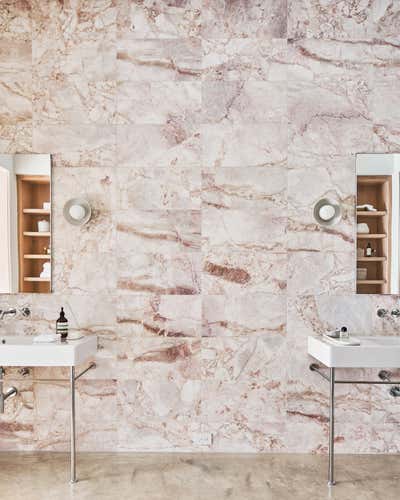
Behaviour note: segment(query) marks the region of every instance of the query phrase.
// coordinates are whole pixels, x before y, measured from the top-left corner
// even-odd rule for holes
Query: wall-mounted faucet
[[[0,309],[0,320],[3,320],[5,316],[9,315],[16,316],[18,311],[16,308],[10,308],[8,309],[3,309],[5,310]],[[20,309],[19,310],[20,314],[25,318],[30,316],[31,312],[29,308],[25,306]]]
[[[15,316],[17,314],[17,310],[14,308],[9,308],[11,309],[4,310],[0,310],[0,319],[3,320],[6,315],[11,315]]]

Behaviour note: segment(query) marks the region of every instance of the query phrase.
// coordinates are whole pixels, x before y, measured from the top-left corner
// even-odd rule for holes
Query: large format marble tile
[[[31,3],[24,0],[3,0],[0,5],[0,32],[2,38],[8,38],[15,41],[18,40],[23,40],[30,39],[32,34]]]
[[[202,226],[203,250],[208,251],[211,249],[215,251],[220,250],[232,252],[239,251],[246,251],[251,252],[252,250],[282,252],[286,251],[286,217],[276,210],[256,210],[258,209],[246,210],[233,209],[229,210],[221,210],[217,208],[204,208],[202,211]]]
[[[183,167],[173,166],[169,168],[120,168],[116,170],[119,192],[117,198],[121,210],[129,209],[154,210],[161,209],[200,209],[201,203],[201,173],[197,167]]]
[[[83,124],[113,124],[116,120],[116,81],[89,81],[78,75],[64,76],[49,80],[38,78],[34,80],[34,110],[35,126],[54,124],[55,125],[68,123]]]
[[[133,167],[147,167],[200,166],[201,157],[200,146],[200,127],[181,116],[170,118],[164,125],[142,124],[117,125],[117,162],[119,166]]]
[[[286,296],[271,294],[258,293],[241,296],[203,296],[203,336],[208,337],[246,337],[270,335],[280,336],[284,336],[286,332]]]
[[[201,257],[199,253],[176,253],[172,254],[164,253],[136,253],[134,254],[130,251],[120,251],[117,260],[116,268],[117,272],[117,287],[120,292],[125,293],[151,293],[177,295],[192,295],[201,293]]]
[[[286,0],[265,0],[258,2],[253,0],[232,2],[224,0],[217,1],[205,0],[202,5],[202,36],[210,38],[233,38],[237,37],[260,38],[282,38],[286,37],[287,20]]]
[[[172,39],[163,40],[155,39],[146,39],[133,41],[128,37],[123,37],[118,39],[117,48],[117,80],[138,81],[192,80],[201,78],[201,57],[202,51],[201,46],[201,42],[198,38]]]
[[[284,82],[286,80],[287,50],[287,43],[286,39],[271,39],[237,38],[213,39],[203,38],[202,43],[203,55],[202,59],[203,63],[203,67],[202,76],[203,80],[238,81],[256,80],[257,81],[280,81]]]
[[[46,125],[34,127],[33,132],[33,148],[36,153],[52,153],[53,165],[69,167],[74,166],[97,167],[114,165],[116,156],[116,144],[115,127],[108,125],[98,125],[65,124],[61,125]]]
[[[117,90],[117,115],[118,123],[165,125],[175,121],[186,122],[190,124],[199,123],[201,110],[201,86],[200,82],[190,81],[176,81],[146,82],[123,81],[118,83]]]
[[[202,87],[203,123],[215,124],[228,122],[238,124],[242,124],[267,123],[273,121],[280,121],[287,115],[286,102],[287,96],[286,87],[281,82],[257,81],[203,81]]]
[[[203,255],[202,280],[202,293],[210,295],[223,295],[255,293],[259,292],[281,294],[286,291],[287,273],[287,253],[266,252],[262,250],[242,251],[228,251],[221,249],[219,250],[211,250]]]
[[[251,167],[284,166],[287,159],[287,126],[286,121],[257,124],[244,124],[228,123],[206,124],[201,127],[202,165],[207,168],[214,167],[240,167],[244,165]]]
[[[70,46],[77,46],[88,40],[98,40],[103,39],[111,34],[115,34],[116,30],[117,0],[109,0],[89,2],[83,0],[59,2],[54,0],[31,0],[32,10],[33,32],[33,37],[50,46],[54,41],[59,40]]]
[[[171,337],[175,338],[192,337],[201,337],[201,320],[202,306],[201,296],[197,295],[188,296],[180,295],[148,295],[120,296],[116,297],[116,308],[118,335],[125,338],[134,337]]]
[[[333,252],[305,251],[301,249],[296,251],[288,250],[288,270],[287,287],[288,293],[292,296],[296,295],[343,294],[350,294],[355,293],[355,279],[356,269],[354,252]]]
[[[202,198],[204,207],[213,207],[223,209],[280,209],[284,215],[286,210],[287,198],[287,170],[283,167],[251,167],[244,166],[240,167],[216,169],[208,172],[203,169],[202,180]]]
[[[199,210],[136,210],[132,209],[130,210],[114,212],[114,217],[117,233],[117,242],[119,251],[128,251],[134,248],[138,252],[142,253],[147,252],[156,252],[168,254],[194,252],[200,251],[201,241],[201,215]]]
[[[289,135],[289,152],[295,156],[300,155],[304,158],[321,158],[331,156],[339,157],[369,150],[372,146],[372,123],[368,115],[363,108],[358,109],[348,98],[347,84],[339,94],[337,85],[333,86],[328,82],[317,83],[298,81],[289,81],[288,88]]]
[[[33,77],[39,83],[53,82],[61,84],[64,81],[69,79],[71,83],[78,80],[91,82],[115,80],[117,63],[116,58],[116,43],[113,37],[97,38],[82,41],[76,45],[57,38],[50,42],[47,38],[41,39],[35,37],[32,41]]]
[[[103,450],[110,450],[115,447],[117,426],[115,418],[117,407],[117,385],[114,379],[96,381],[81,380],[76,388],[77,421],[80,423],[77,427],[77,439],[80,449],[85,450],[96,448]],[[35,383],[34,387],[36,407],[35,416],[35,438],[38,444],[38,448],[58,451],[66,449],[69,445],[69,422],[70,418],[69,405],[69,384],[64,382],[54,382],[47,384]],[[99,403],[103,409],[99,413]]]
[[[133,1],[129,1],[119,2],[117,19],[118,27],[118,32],[129,38],[136,39],[168,39],[198,36],[200,31],[201,15],[201,10],[202,4],[201,0],[187,0],[175,2],[165,2],[161,0],[144,0],[143,2]]]
[[[326,1],[296,0],[288,0],[288,36],[294,38],[309,37],[348,40],[396,38],[400,27],[398,19],[399,8],[396,2],[374,0],[370,2],[357,1],[352,3],[346,2],[338,2],[331,0]]]

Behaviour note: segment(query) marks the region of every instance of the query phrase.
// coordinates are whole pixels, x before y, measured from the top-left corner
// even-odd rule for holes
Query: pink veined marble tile
[[[286,87],[281,82],[257,81],[203,81],[202,87],[203,123],[215,124],[228,122],[232,123],[241,124],[267,123],[271,121],[281,121],[287,114],[287,105],[286,107],[287,94]]]
[[[203,55],[202,60],[203,64],[202,79],[207,81],[211,80],[228,81],[258,81],[285,82],[287,77],[287,39],[280,39],[228,38],[214,39],[202,38],[202,45]]]
[[[45,125],[34,127],[33,134],[33,147],[36,152],[45,153],[52,152],[53,165],[66,167],[75,166],[83,166],[87,167],[94,166],[109,166],[114,165],[116,154],[116,144],[115,127],[107,125],[99,125],[64,124],[60,125]]]
[[[254,294],[231,296],[203,296],[203,336],[208,337],[231,337],[272,335],[279,336],[285,336],[286,332],[286,296],[271,294],[258,293]]]
[[[255,250],[239,252],[220,250],[211,250],[203,255],[202,278],[202,293],[210,295],[223,295],[255,293],[259,292],[281,294],[286,292],[287,270],[287,258],[286,253],[275,253]]]
[[[382,39],[396,37],[399,30],[398,16],[399,8],[396,3],[386,0],[382,1],[376,0],[369,2],[358,1],[353,3],[343,2],[336,2],[332,0],[325,1],[297,0],[288,0],[288,36],[294,38],[306,37],[340,39]]]
[[[183,116],[173,117],[163,125],[145,124],[117,125],[117,161],[119,166],[140,167],[155,167],[194,166],[199,167],[201,159],[200,126],[187,120]]]
[[[195,37],[190,38],[161,40],[159,39],[146,39],[133,41],[128,37],[122,37],[118,39],[117,48],[117,79],[120,81],[147,81],[196,80],[201,77],[202,60],[201,56],[202,52],[200,39]]]
[[[24,0],[3,0],[0,5],[0,32],[3,39],[8,38],[12,40],[21,40],[30,39],[32,34],[31,7],[31,3]]]
[[[25,122],[24,124],[10,125],[6,125],[0,126],[0,150],[4,153],[14,154],[15,153],[30,153],[32,150],[32,122]]]
[[[88,2],[84,0],[60,2],[56,2],[52,0],[33,0],[32,5],[33,38],[41,41],[50,45],[53,40],[61,40],[66,44],[73,46],[89,40],[98,40],[107,37],[111,34],[115,35],[116,30],[117,0],[107,0],[99,2]]]
[[[123,210],[128,209],[154,210],[157,209],[200,209],[201,205],[201,173],[197,167],[184,167],[174,166],[167,169],[161,167],[145,168],[120,168],[116,170],[119,192],[118,198],[119,208]]]
[[[292,296],[297,295],[342,294],[350,294],[355,292],[355,277],[354,252],[332,252],[294,251],[290,250],[288,253],[288,277],[287,286],[288,294]]]
[[[285,213],[287,202],[287,169],[284,167],[243,167],[214,169],[215,171],[203,171],[202,176],[202,198],[204,207],[212,207],[224,209],[278,209]]]
[[[229,252],[254,251],[286,252],[286,215],[280,211],[275,209],[269,210],[220,210],[216,208],[204,208],[202,211],[202,226],[203,250],[207,251],[211,250],[215,251],[222,250]]]
[[[202,2],[199,0],[185,0],[181,2],[171,2],[167,3],[160,0],[155,1],[149,0],[145,0],[142,2],[120,2],[117,17],[118,32],[129,38],[136,39],[167,39],[180,38],[199,35],[200,30]]]
[[[191,124],[199,123],[200,119],[202,99],[201,98],[201,83],[196,81],[176,81],[146,82],[124,81],[118,82],[117,89],[117,117],[118,123],[125,124],[154,124],[165,125],[172,121],[177,120]]]
[[[173,295],[195,295],[201,293],[200,273],[201,269],[201,257],[199,253],[178,253],[171,254],[147,253],[139,253],[132,255],[121,254],[117,259],[117,281],[116,285],[118,290],[122,293],[151,293]]]
[[[166,337],[170,338],[201,337],[201,296],[197,295],[147,295],[136,295],[127,297],[119,295],[116,300],[117,327],[119,336],[126,337]]]
[[[72,44],[56,38],[50,45],[47,38],[43,40],[34,38],[32,42],[33,78],[37,88],[41,85],[61,85],[63,81],[68,81],[72,87],[74,81],[81,81],[83,86],[86,82],[99,82],[112,81],[116,79],[117,59],[116,41],[112,38],[84,40],[78,44]]]
[[[91,82],[78,76],[66,77],[47,81],[40,79],[35,80],[34,99],[34,107],[35,125],[62,124],[66,123],[89,124],[111,124],[116,122],[116,83],[112,81],[101,81]]]
[[[233,2],[222,0],[217,1],[205,0],[202,6],[202,36],[210,38],[238,38],[242,37],[257,38],[286,38],[287,21],[286,0],[264,0],[261,2],[251,2],[241,1]]]
[[[139,210],[131,209],[129,210],[114,212],[113,217],[116,225],[118,246],[120,251],[127,251],[134,246],[138,252],[142,253],[149,252],[170,253],[189,252],[196,252],[200,250],[201,246],[200,236],[201,230],[201,215],[199,210]]]
[[[117,426],[115,418],[117,407],[117,384],[114,379],[100,381],[83,380],[78,384],[76,389],[77,409],[77,417],[79,421],[79,430],[77,427],[77,440],[80,444],[80,450],[96,449],[106,451],[115,449]],[[62,382],[55,382],[48,384],[34,383],[36,409],[35,416],[35,438],[39,449],[59,451],[67,451],[69,447],[69,384]],[[104,411],[98,412],[99,402]]]
[[[202,125],[201,129],[202,163],[204,167],[239,167],[245,165],[252,167],[285,166],[287,158],[287,125],[284,118],[281,122],[254,124],[219,123]]]

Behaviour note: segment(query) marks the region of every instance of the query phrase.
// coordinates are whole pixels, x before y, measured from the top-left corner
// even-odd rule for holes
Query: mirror
[[[399,204],[400,194],[399,186],[400,168],[400,154],[358,154],[356,158],[357,188],[356,217],[357,225],[357,282],[356,289],[359,294],[399,294],[400,285],[399,264],[399,226],[400,208]]]
[[[46,154],[16,154],[12,155],[0,154],[0,293],[51,293],[51,156]]]

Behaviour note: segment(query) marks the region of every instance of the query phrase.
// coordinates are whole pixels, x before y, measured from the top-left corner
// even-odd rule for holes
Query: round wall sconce
[[[82,198],[73,198],[68,201],[64,206],[63,212],[65,218],[70,224],[77,225],[84,225],[90,220],[91,216],[91,209],[90,205],[88,201]]]
[[[330,226],[336,224],[340,221],[342,213],[341,212],[341,208],[339,204],[327,198],[323,198],[316,203],[314,207],[314,218],[320,225],[325,226]]]

